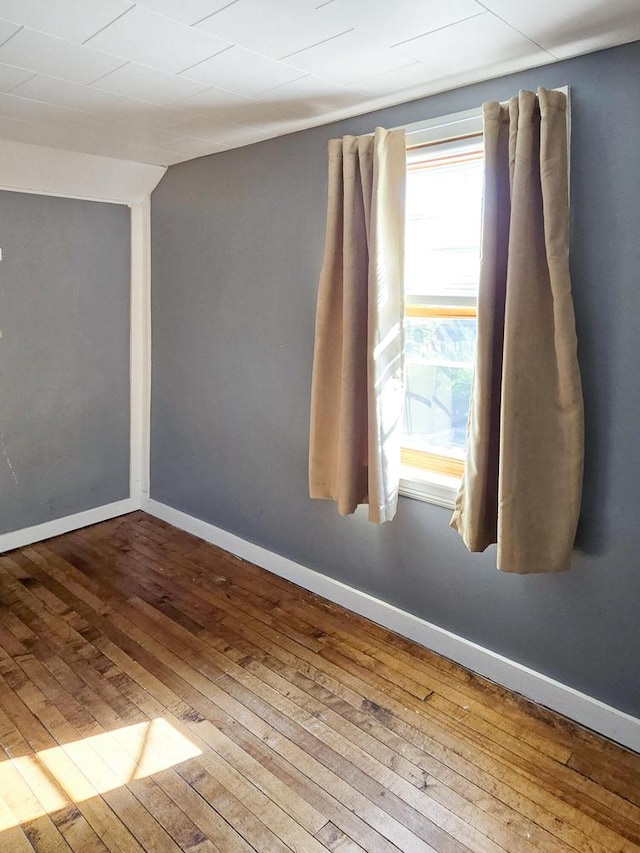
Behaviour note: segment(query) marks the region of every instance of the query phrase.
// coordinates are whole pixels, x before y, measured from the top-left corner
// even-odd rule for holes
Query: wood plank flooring
[[[343,609],[144,514],[136,513],[0,556],[0,850],[89,853],[280,852],[471,853],[638,853],[640,849],[640,758]]]

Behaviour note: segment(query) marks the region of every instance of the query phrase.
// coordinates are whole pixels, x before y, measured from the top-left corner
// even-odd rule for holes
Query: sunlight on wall
[[[184,735],[162,718],[151,720],[5,761],[0,763],[0,831],[20,824],[112,790],[135,780],[144,778],[201,754],[200,750]]]

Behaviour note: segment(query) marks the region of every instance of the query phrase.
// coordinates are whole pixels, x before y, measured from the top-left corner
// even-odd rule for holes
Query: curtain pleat
[[[568,568],[580,509],[583,459],[583,408],[569,268],[569,233],[566,98],[562,93],[540,89],[537,94],[523,91],[506,106],[495,103],[484,104],[485,177],[476,365],[469,421],[465,472],[451,523],[471,551],[480,551],[497,542],[497,566],[502,571],[524,573],[561,571]]]
[[[374,136],[350,137],[329,142],[329,177],[325,252],[318,293],[312,388],[309,473],[311,497],[335,500],[340,515],[352,513],[360,503],[369,503],[369,520],[380,523],[392,519],[396,511],[399,478],[403,396],[402,383],[403,329],[404,204],[406,161],[404,132],[377,129]]]

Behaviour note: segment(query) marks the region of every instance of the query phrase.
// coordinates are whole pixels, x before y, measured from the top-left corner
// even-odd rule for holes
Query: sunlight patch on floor
[[[91,736],[70,743],[0,762],[0,830],[4,830],[98,795],[106,793],[135,780],[144,778],[202,754],[200,750],[184,735],[163,718],[156,719]]]

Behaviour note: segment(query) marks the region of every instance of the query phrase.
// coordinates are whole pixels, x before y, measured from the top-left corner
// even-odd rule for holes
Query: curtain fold
[[[497,542],[497,566],[502,571],[524,573],[561,571],[568,568],[580,509],[583,459],[583,408],[569,268],[569,231],[566,97],[562,93],[540,89],[537,94],[523,91],[506,106],[495,103],[484,104],[485,177],[476,366],[469,419],[467,455],[464,475],[451,523],[471,551],[481,551]]]
[[[403,289],[406,156],[404,132],[377,129],[374,136],[347,137],[329,142],[329,179],[325,250],[318,294],[312,387],[309,474],[311,497],[335,500],[340,514],[351,514],[361,502],[369,505],[369,520],[379,523],[390,520],[395,515],[398,494],[403,402],[402,374],[403,358]]]

